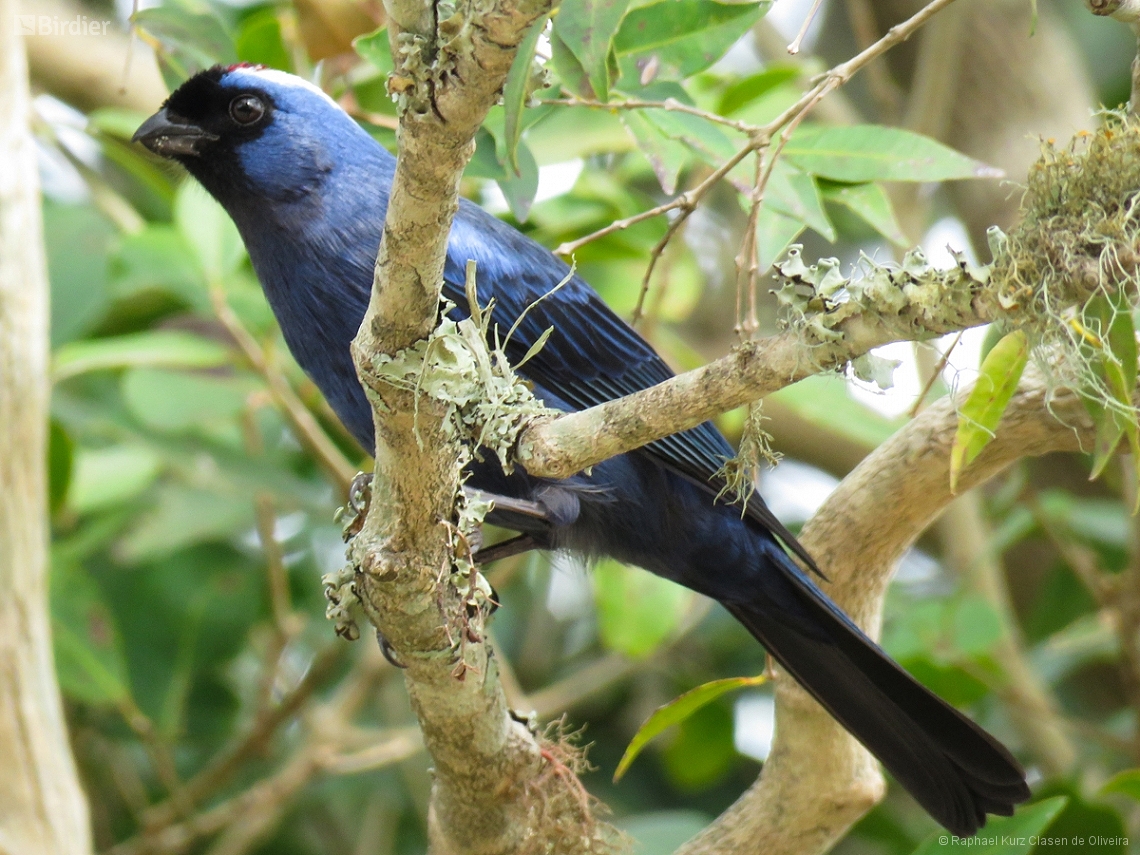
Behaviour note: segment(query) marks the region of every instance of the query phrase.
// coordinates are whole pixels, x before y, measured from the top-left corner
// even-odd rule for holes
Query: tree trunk
[[[82,855],[91,851],[87,806],[71,754],[54,667],[47,602],[47,549],[46,446],[49,391],[48,288],[43,248],[36,157],[29,125],[29,97],[18,4],[12,0],[0,0],[0,759],[0,853],[10,855]]]

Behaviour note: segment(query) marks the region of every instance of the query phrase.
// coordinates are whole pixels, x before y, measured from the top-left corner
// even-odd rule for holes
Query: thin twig
[[[284,696],[280,703],[256,719],[245,734],[214,757],[208,765],[186,783],[182,797],[188,804],[197,804],[207,798],[228,781],[247,760],[261,752],[281,725],[292,718],[316,690],[332,673],[346,649],[343,644],[336,642],[318,653],[306,674],[293,690]],[[179,811],[171,799],[153,806],[147,813],[144,824],[149,828],[160,828],[173,822]]]
[[[750,194],[751,202],[741,247],[735,259],[735,265],[737,274],[736,297],[735,331],[740,336],[751,337],[758,325],[755,318],[755,302],[753,298],[750,302],[751,308],[746,319],[745,314],[745,293],[753,294],[755,277],[758,271],[757,246],[757,232],[759,212],[763,200],[762,181],[764,174],[764,158],[757,153],[753,186]]]
[[[644,304],[649,290],[651,279],[658,262],[671,240],[687,220],[693,209],[686,209],[681,212],[670,223],[666,232],[653,249],[644,275],[636,304],[630,320],[630,325],[636,327],[643,314]]]
[[[932,17],[956,0],[934,0],[910,18],[893,27],[876,42],[850,59],[837,65],[817,78],[815,84],[795,102],[774,119],[751,135],[748,143],[714,171],[696,187],[663,204],[615,222],[575,241],[565,242],[554,250],[556,255],[569,255],[586,244],[672,210],[694,208],[709,191],[750,153],[767,147],[772,136],[790,123],[798,124],[826,95],[847,82],[855,74],[874,59],[910,37]]]
[[[184,784],[179,776],[172,751],[151,719],[128,697],[120,702],[118,708],[125,722],[140,740],[150,756],[159,780],[168,792],[172,804],[179,810],[188,809],[184,793]]]
[[[285,567],[282,549],[276,538],[276,512],[272,495],[263,491],[255,496],[256,525],[259,539],[265,556],[271,608],[277,634],[287,640],[292,634],[293,616],[289,586],[288,572]]]
[[[733,119],[680,102],[673,98],[668,98],[662,101],[628,99],[619,101],[603,102],[575,97],[562,99],[544,99],[540,103],[546,105],[593,108],[611,111],[645,109],[658,109],[689,114],[706,120],[713,123],[723,125],[750,136],[759,131],[759,127],[750,123]]]
[[[792,42],[788,45],[787,50],[788,54],[795,55],[799,53],[803,41],[822,3],[822,0],[814,0],[813,4],[804,20],[798,33]]]
[[[961,330],[957,335],[947,350],[942,355],[931,371],[918,397],[912,406],[908,414],[911,419],[916,417],[933,387],[942,374],[946,367],[953,351],[962,339],[965,330]]]
[[[279,408],[291,424],[298,439],[314,456],[342,493],[346,494],[350,485],[358,470],[336,447],[300,399],[286,377],[267,357],[265,352],[228,304],[223,289],[215,287],[210,289],[210,296],[217,316],[255,370],[262,376]]]

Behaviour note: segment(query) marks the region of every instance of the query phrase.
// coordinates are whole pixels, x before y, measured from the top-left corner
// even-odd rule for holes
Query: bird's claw
[[[394,650],[391,645],[379,630],[376,630],[376,636],[379,648],[383,656],[388,663],[399,669],[406,669],[406,664],[400,662],[396,657]]]
[[[356,475],[349,486],[346,506],[338,511],[337,517],[338,521],[345,519],[342,531],[343,537],[346,542],[350,540],[358,534],[363,526],[371,500],[372,474],[360,472]]]

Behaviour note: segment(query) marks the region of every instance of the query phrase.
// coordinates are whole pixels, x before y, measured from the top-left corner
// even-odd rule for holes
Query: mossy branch
[[[471,565],[469,536],[482,510],[464,502],[460,475],[474,440],[491,447],[512,443],[521,417],[541,412],[501,359],[487,351],[479,319],[437,328],[448,235],[458,204],[458,184],[485,114],[499,97],[519,43],[532,22],[551,11],[553,0],[467,0],[431,2],[387,0],[396,69],[388,83],[400,106],[399,155],[378,256],[370,306],[353,346],[358,372],[372,402],[376,434],[376,464],[371,505],[349,548],[350,567],[327,582],[341,633],[354,635],[350,607],[356,600],[404,666],[410,698],[435,768],[428,829],[434,853],[605,852],[612,830],[593,819],[591,802],[570,770],[569,753],[511,717],[483,625],[489,591]],[[508,404],[508,416],[496,416]]]
[[[789,308],[789,327],[784,333],[740,345],[725,357],[638,393],[585,410],[529,425],[521,435],[516,460],[535,476],[561,478],[760,398],[807,376],[853,364],[857,374],[870,368],[858,361],[873,348],[899,340],[924,340],[993,321],[1026,329],[1039,354],[1048,353],[1056,386],[1079,386],[1089,380],[1088,357],[1081,352],[1082,307],[1096,294],[1123,295],[1134,305],[1140,281],[1140,124],[1111,113],[1100,132],[1078,136],[1069,147],[1058,149],[1048,144],[1030,173],[1023,201],[1021,224],[1008,235],[991,229],[992,263],[974,268],[962,256],[951,270],[934,269],[917,250],[908,254],[901,265],[880,264],[866,257],[846,276],[832,258],[808,266],[794,250],[777,268],[780,300]]]

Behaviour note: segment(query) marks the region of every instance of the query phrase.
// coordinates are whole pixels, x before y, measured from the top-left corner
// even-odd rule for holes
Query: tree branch
[[[744,343],[720,359],[642,391],[584,410],[533,424],[520,434],[517,460],[532,476],[564,478],[613,456],[699,424],[719,414],[754,401],[810,375],[837,368],[877,347],[894,341],[929,338],[988,322],[1004,316],[996,296],[1002,284],[996,272],[986,287],[963,269],[922,281],[899,281],[886,295],[867,289],[865,302],[848,302],[842,319],[827,319],[824,327],[809,322],[777,335]]]
[[[23,43],[17,31],[20,8],[14,0],[0,0],[0,545],[0,720],[0,753],[6,770],[0,778],[0,852],[81,855],[92,852],[88,812],[70,748],[54,667],[47,593],[47,427],[50,384],[48,368],[48,284],[42,237],[36,152],[29,126],[29,95]]]
[[[431,348],[419,345],[436,326],[448,236],[458,201],[458,184],[483,118],[498,98],[520,41],[532,23],[550,12],[554,0],[506,0],[459,3],[455,16],[437,22],[439,5],[391,0],[388,7],[396,69],[389,82],[401,105],[398,161],[378,256],[371,304],[353,346],[359,374],[373,401],[376,430],[376,468],[372,502],[363,527],[349,549],[355,576],[331,582],[336,607],[355,595],[405,667],[408,691],[435,768],[428,829],[434,852],[516,853],[555,844],[568,853],[567,841],[602,852],[609,832],[593,820],[579,784],[560,759],[510,714],[483,626],[483,600],[474,574],[454,574],[456,550],[466,551],[456,515],[463,447],[443,404],[419,392],[432,381],[416,368],[414,388],[393,381],[389,371],[395,356],[412,366]]]
[[[844,480],[804,529],[800,540],[826,569],[833,583],[823,586],[827,594],[873,636],[878,636],[885,588],[902,554],[955,497],[949,492],[949,451],[958,424],[955,403],[950,397],[938,401],[871,454]],[[793,681],[783,676],[777,680],[776,739],[759,780],[729,810],[679,851],[677,855],[784,855],[826,852],[882,795],[884,786],[876,762],[852,737]],[[1051,400],[1043,384],[1025,381],[1011,401],[995,438],[961,478],[963,489],[981,484],[1021,457],[1079,448],[1093,439],[1092,422],[1074,393],[1054,394]]]

